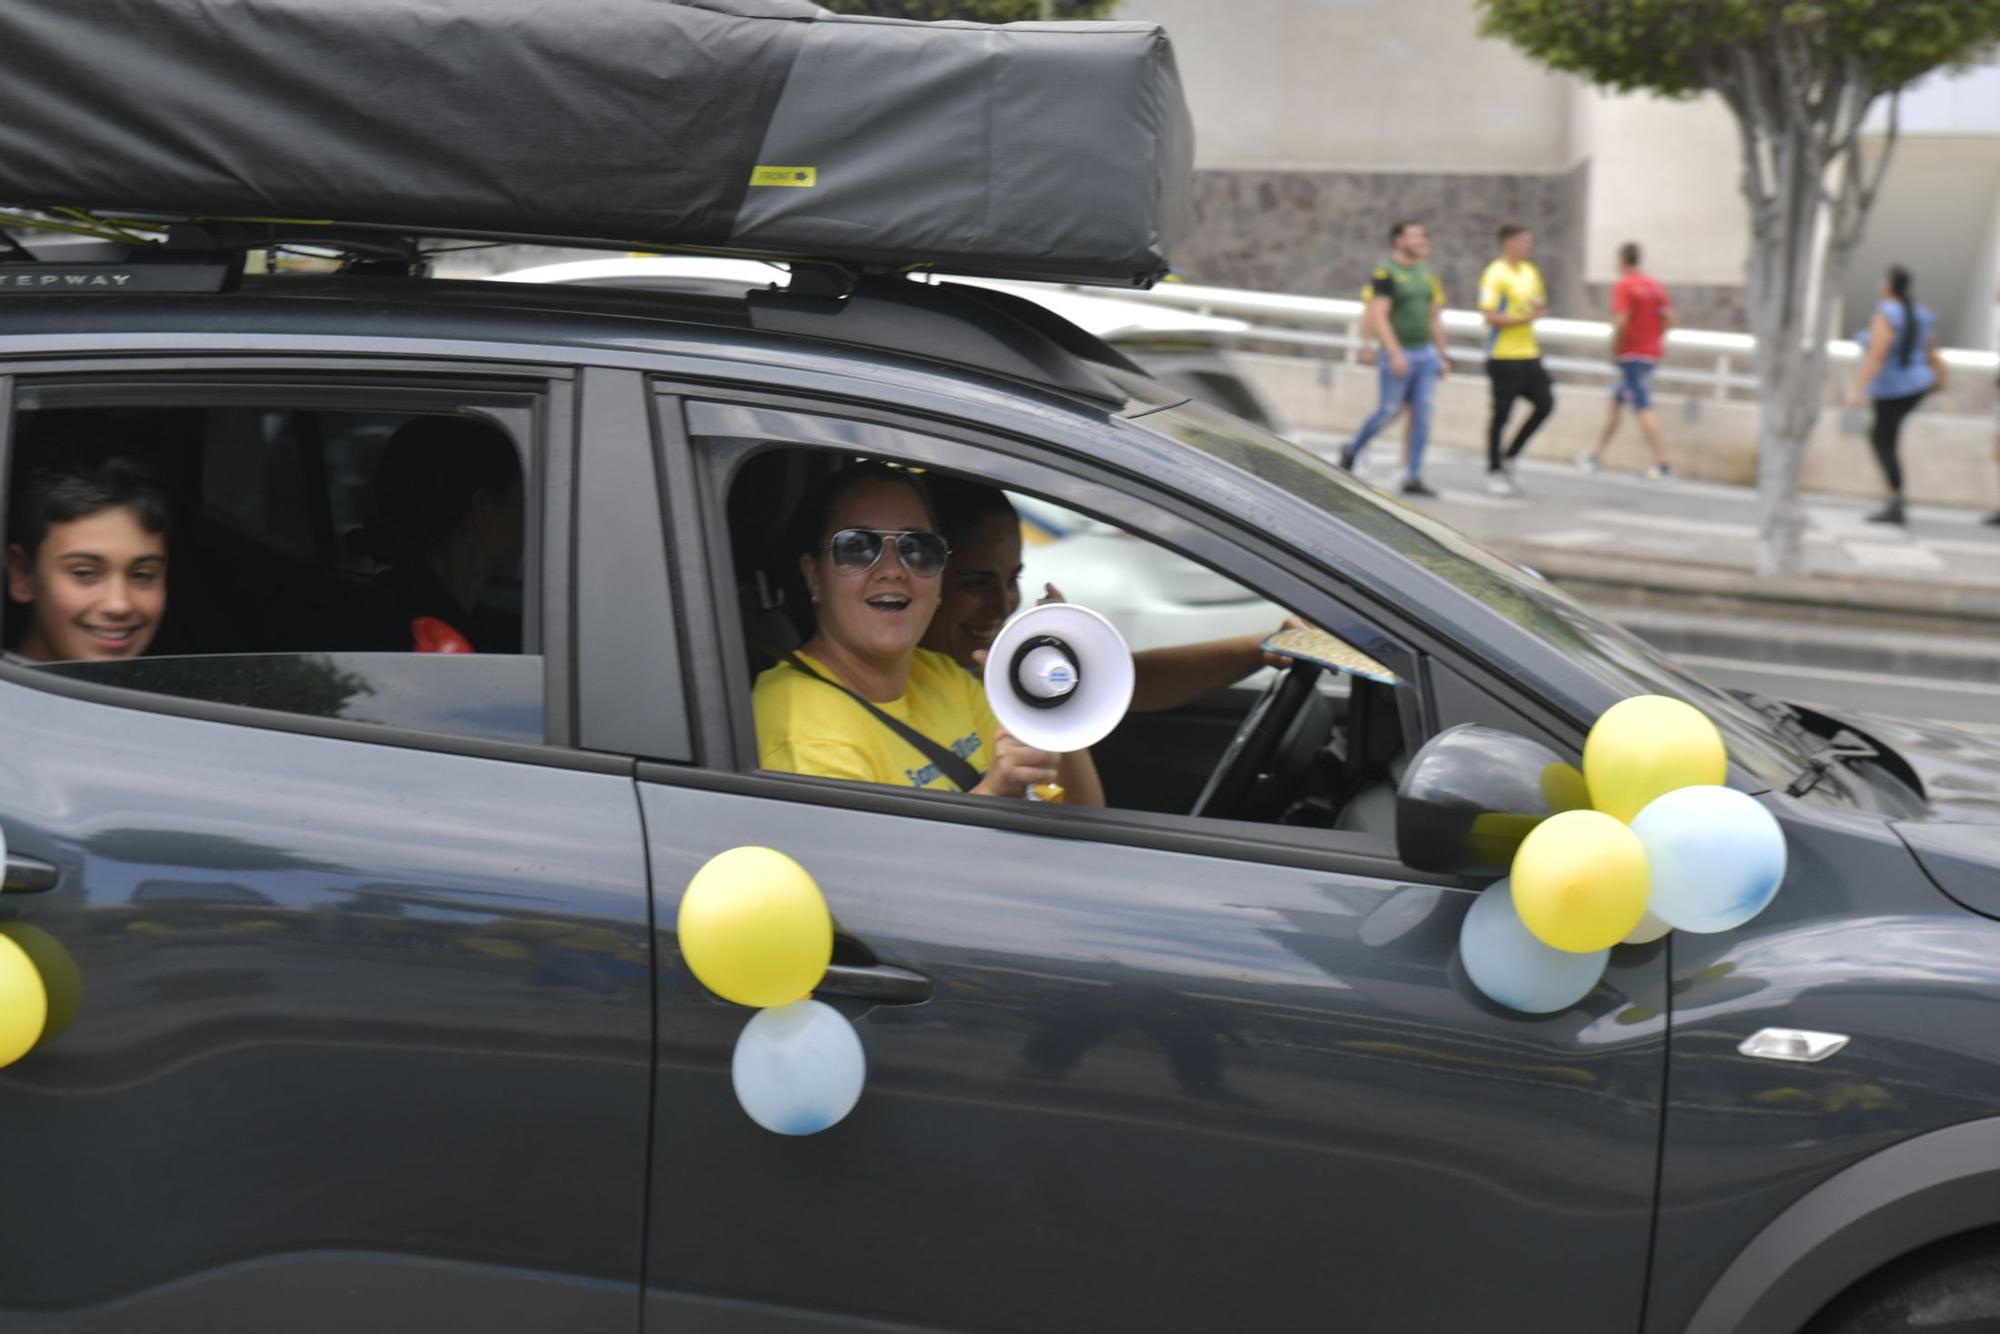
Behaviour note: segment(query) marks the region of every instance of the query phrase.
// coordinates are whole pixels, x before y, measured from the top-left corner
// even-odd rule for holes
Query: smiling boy
[[[8,596],[30,608],[30,618],[16,651],[33,662],[130,659],[145,652],[158,630],[166,608],[167,542],[170,514],[165,488],[151,470],[131,458],[112,456],[67,461],[31,470],[20,483],[6,553]]]

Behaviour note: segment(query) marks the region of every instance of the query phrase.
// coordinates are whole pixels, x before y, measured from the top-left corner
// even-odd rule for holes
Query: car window
[[[1599,618],[1551,584],[1495,556],[1433,518],[1387,500],[1322,459],[1232,417],[1195,403],[1138,418],[1136,425],[1170,437],[1260,477],[1334,518],[1341,526],[1375,540],[1504,614],[1550,647],[1626,695],[1663,694],[1689,702],[1712,718],[1725,737],[1730,757],[1760,779],[1781,787],[1789,782],[1808,758],[1782,728],[1731,696],[1689,674],[1638,637]]]
[[[1112,623],[1133,651],[1136,680],[1129,712],[1087,753],[1091,774],[1065,771],[1060,800],[1100,783],[1105,806],[1118,810],[1287,824],[1393,848],[1393,786],[1416,733],[1417,709],[1411,686],[1351,641],[1382,651],[1378,631],[1352,623],[1319,630],[1339,666],[1274,670],[1262,644],[1294,617],[1288,608],[1147,534],[1021,489],[1003,490],[978,475],[911,466],[952,549],[930,592],[914,595],[926,625],[904,627],[896,590],[878,591],[862,571],[847,589],[819,526],[842,519],[847,500],[829,512],[822,497],[851,456],[834,450],[773,447],[750,453],[726,484],[730,553],[745,640],[760,767],[948,792],[960,790],[938,766],[881,758],[902,746],[887,724],[845,701],[841,667],[850,634],[874,634],[874,620],[849,631],[840,622],[881,610],[949,669],[947,682],[928,682],[919,653],[903,698],[884,702],[901,723],[922,725],[920,698],[947,686],[976,701],[987,699],[977,666],[1011,613],[1046,600],[1088,608]],[[969,749],[976,768],[991,773],[996,746]],[[851,614],[828,606],[851,592],[858,604]],[[835,682],[800,680],[801,666]],[[1251,717],[1269,718],[1269,728],[1245,727]],[[870,570],[893,558],[886,546]]]
[[[537,743],[545,739],[540,638],[521,574],[538,542],[532,413],[439,400],[424,411],[371,403],[365,389],[328,394],[163,392],[155,403],[125,387],[95,403],[88,384],[23,385],[10,432],[6,641],[10,662],[63,678],[163,696],[482,739]]]

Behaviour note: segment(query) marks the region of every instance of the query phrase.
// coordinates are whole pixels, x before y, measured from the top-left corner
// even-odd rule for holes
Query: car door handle
[[[931,981],[920,974],[890,965],[856,965],[835,963],[828,966],[824,979],[815,990],[815,994],[838,996],[884,1003],[919,1003],[929,999],[932,991]]]
[[[37,893],[53,889],[59,881],[60,873],[53,864],[39,859],[10,853],[6,858],[4,883],[0,883],[0,893]]]

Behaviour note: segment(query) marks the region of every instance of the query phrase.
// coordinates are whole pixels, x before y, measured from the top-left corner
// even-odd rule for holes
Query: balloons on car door
[[[0,935],[0,1067],[10,1065],[32,1050],[42,1037],[48,1018],[48,997],[40,974],[27,953],[12,939]]]
[[[832,956],[832,922],[823,895],[810,874],[791,857],[768,847],[740,846],[712,857],[689,882],[678,912],[677,929],[681,954],[698,980],[712,992],[734,1003],[755,1007],[782,1006],[809,996],[824,976]]]
[[[1582,1000],[1595,987],[1605,971],[1609,956],[1608,948],[1581,954],[1555,949],[1539,941],[1522,922],[1514,902],[1511,881],[1504,878],[1480,893],[1465,917],[1460,933],[1460,958],[1473,985],[1495,1003],[1526,1013],[1543,1014],[1562,1010]]]
[[[1671,791],[1692,785],[1720,785],[1726,781],[1727,761],[1723,740],[1712,722],[1694,706],[1666,696],[1652,695],[1626,698],[1603,712],[1589,732],[1583,752],[1583,770],[1593,808],[1629,823],[1650,801]]]
[[[1589,954],[1617,944],[1640,925],[1648,906],[1650,875],[1645,847],[1629,827],[1602,812],[1577,810],[1556,814],[1535,827],[1522,842],[1511,865],[1512,899],[1523,924],[1540,942],[1560,951]]]
[[[1694,786],[1675,790],[1652,801],[1632,819],[1631,830],[1644,847],[1652,872],[1651,914],[1671,928],[1698,933],[1723,932],[1748,922],[1770,903],[1783,879],[1788,859],[1782,826],[1758,801],[1745,794],[1722,786]]]
[[[732,1084],[742,1109],[761,1127],[778,1134],[800,1136],[818,1133],[841,1121],[857,1103],[865,1084],[866,1064],[862,1043],[850,1022],[832,1006],[810,999],[760,1011],[745,1027],[736,1044],[731,1067]]]

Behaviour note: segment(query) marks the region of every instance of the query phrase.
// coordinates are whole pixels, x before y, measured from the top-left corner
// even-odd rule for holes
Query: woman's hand
[[[985,777],[973,790],[974,794],[1023,798],[1030,786],[1058,782],[1061,757],[1056,754],[1031,748],[1004,730],[995,737],[993,761]]]

